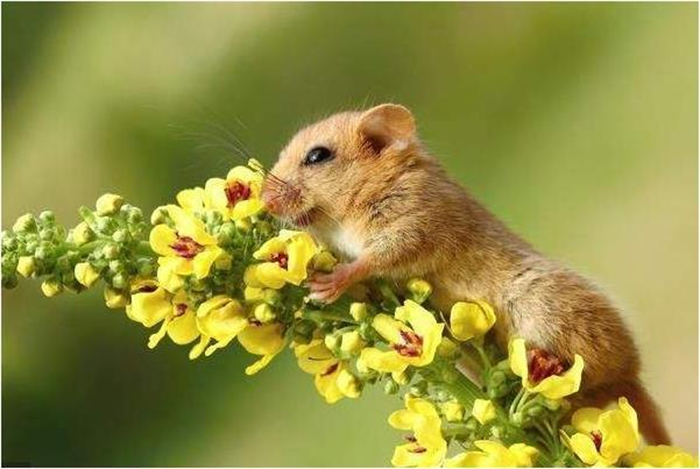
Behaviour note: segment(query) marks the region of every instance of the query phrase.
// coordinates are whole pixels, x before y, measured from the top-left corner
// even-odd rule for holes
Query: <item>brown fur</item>
[[[639,355],[630,332],[613,304],[592,282],[542,255],[514,233],[449,177],[418,140],[410,111],[395,105],[382,105],[363,112],[341,113],[301,130],[282,152],[271,177],[266,180],[263,193],[271,211],[283,217],[310,222],[312,232],[346,256],[348,262],[332,274],[313,279],[310,286],[319,299],[332,301],[350,285],[370,275],[388,277],[399,280],[415,276],[424,277],[434,285],[434,304],[445,312],[457,300],[478,299],[489,301],[499,313],[495,334],[502,347],[513,334],[525,338],[530,345],[546,349],[571,364],[575,352],[585,359],[582,391],[576,404],[603,406],[623,395],[628,397],[640,416],[640,429],[651,444],[669,443],[669,437],[653,401],[639,381]],[[333,160],[305,167],[302,162],[309,149],[320,145],[327,147],[336,155]]]

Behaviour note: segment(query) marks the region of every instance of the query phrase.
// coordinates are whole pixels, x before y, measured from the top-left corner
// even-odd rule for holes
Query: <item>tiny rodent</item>
[[[418,139],[413,114],[402,105],[384,104],[362,111],[340,113],[300,130],[283,149],[263,186],[263,199],[271,213],[307,229],[341,255],[344,261],[331,274],[315,275],[309,283],[313,299],[332,302],[352,284],[371,276],[402,280],[418,276],[430,281],[434,289],[432,302],[446,312],[456,300],[485,300],[493,305],[499,317],[494,332],[502,347],[513,334],[524,338],[530,346],[547,350],[571,365],[575,352],[586,360],[581,392],[574,405],[603,406],[621,396],[626,396],[639,414],[640,430],[649,444],[668,444],[670,439],[656,405],[640,381],[640,358],[632,336],[612,301],[591,281],[541,254],[507,227],[452,179]]]

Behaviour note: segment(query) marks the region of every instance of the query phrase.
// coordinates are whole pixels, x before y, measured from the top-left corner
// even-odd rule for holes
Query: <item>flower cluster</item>
[[[124,310],[127,318],[153,331],[146,344],[153,350],[166,336],[177,345],[188,345],[190,360],[208,356],[235,343],[257,358],[244,370],[249,376],[260,371],[285,349],[292,349],[301,370],[312,375],[315,388],[327,403],[360,397],[365,386],[382,383],[387,395],[402,392],[404,408],[389,415],[389,425],[406,433],[405,442],[395,448],[392,463],[397,466],[492,467],[567,466],[693,466],[698,459],[671,446],[641,447],[636,412],[622,395],[615,410],[585,408],[576,410],[571,417],[567,397],[579,391],[585,361],[578,355],[568,364],[543,350],[529,347],[523,339],[513,337],[505,355],[488,335],[498,318],[491,306],[483,301],[461,301],[445,312],[430,308],[431,285],[423,279],[412,279],[397,288],[381,280],[372,280],[329,306],[311,302],[304,282],[315,271],[330,272],[338,261],[307,232],[286,230],[267,214],[260,196],[264,172],[254,159],[247,166],[234,167],[225,178],[212,178],[203,186],[180,191],[175,202],[155,209],[148,224],[140,211],[112,193],[99,198],[94,209],[80,208],[81,223],[68,231],[57,223],[51,212],[19,217],[11,231],[2,232],[2,284],[12,289],[21,277],[42,279],[41,290],[49,297],[65,291],[79,292],[102,283],[107,307]],[[457,371],[458,362],[472,370],[471,378]]]

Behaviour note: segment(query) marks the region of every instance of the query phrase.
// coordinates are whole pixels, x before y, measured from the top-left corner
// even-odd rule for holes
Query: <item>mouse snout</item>
[[[287,215],[290,210],[299,205],[301,201],[301,193],[298,188],[288,183],[282,183],[272,179],[266,179],[263,184],[261,196],[268,212],[274,215],[279,216]]]

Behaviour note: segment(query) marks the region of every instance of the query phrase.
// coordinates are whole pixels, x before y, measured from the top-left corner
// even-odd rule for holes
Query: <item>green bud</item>
[[[18,247],[18,243],[16,237],[12,235],[5,231],[2,233],[5,233],[2,238],[2,247],[4,251],[10,251],[14,250]]]
[[[138,274],[143,277],[148,277],[152,275],[154,271],[154,267],[153,263],[150,259],[146,258],[138,259],[137,264]]]
[[[353,330],[342,334],[341,339],[340,350],[344,353],[350,355],[354,355],[359,354],[364,347],[365,343],[362,339],[358,330]]]
[[[103,234],[109,234],[113,233],[118,226],[114,219],[103,217],[97,219],[96,223],[96,227],[97,231]]]
[[[516,426],[521,427],[525,419],[525,417],[522,412],[519,411],[512,414],[511,420]]]
[[[10,274],[3,274],[2,277],[2,284],[3,288],[10,289],[14,288],[18,285],[18,280],[17,275],[13,273],[8,273]]]
[[[476,430],[482,425],[474,418],[470,416],[465,423],[465,430],[472,432]]]
[[[274,229],[270,223],[264,220],[259,220],[255,225],[255,229],[264,237],[268,237],[273,234]]]
[[[505,434],[505,429],[503,425],[499,423],[494,423],[491,427],[490,429],[491,435],[497,439],[501,439]]]
[[[23,215],[18,218],[13,226],[13,232],[18,233],[34,232],[37,230],[37,226],[36,221],[33,215],[29,213]]]
[[[505,385],[501,385],[499,386],[493,387],[489,387],[487,391],[487,393],[490,399],[497,399],[504,396],[508,393],[508,387]]]
[[[41,229],[39,233],[39,238],[44,241],[49,241],[53,239],[54,239],[54,234],[55,234],[53,230],[46,228],[45,229]]]
[[[60,294],[63,290],[63,286],[55,279],[50,279],[44,281],[41,286],[41,289],[44,295],[48,297],[52,297]]]
[[[162,206],[155,209],[152,213],[150,218],[151,224],[155,226],[161,224],[163,224],[167,222],[169,218],[169,214],[167,208]]]
[[[302,336],[308,338],[307,344],[311,339],[314,331],[316,327],[315,323],[310,320],[305,319],[297,322],[294,326],[293,331],[295,335]]]
[[[246,233],[250,232],[252,228],[252,224],[250,220],[246,218],[247,219],[239,219],[234,221],[234,224],[236,228],[239,232]]]
[[[333,269],[338,262],[337,260],[329,251],[323,250],[314,256],[313,261],[313,269],[317,271],[329,273],[333,271]]]
[[[417,278],[413,278],[407,282],[407,288],[411,294],[413,300],[420,304],[421,304],[429,297],[432,292],[432,286],[426,281],[422,279]]]
[[[119,256],[120,252],[120,250],[119,246],[113,243],[108,243],[104,245],[102,249],[102,253],[106,259],[115,259]]]
[[[392,379],[390,379],[386,381],[384,389],[385,394],[390,395],[396,394],[399,390],[401,386]]]
[[[120,212],[124,215],[126,219],[129,224],[135,224],[143,222],[143,214],[142,210],[129,204],[124,204],[121,208]]]
[[[506,382],[506,374],[503,372],[499,370],[493,370],[489,377],[489,386],[493,386],[496,387],[500,386]]]
[[[121,207],[125,200],[120,196],[113,194],[108,193],[99,197],[96,202],[96,211],[98,215],[102,216],[111,215],[117,213]]]
[[[108,264],[108,268],[115,274],[124,272],[126,267],[125,263],[123,261],[116,259],[118,260],[111,260]]]
[[[219,232],[217,236],[217,240],[219,244],[227,244],[231,242],[235,237],[237,232],[236,228],[234,224],[230,222],[226,222],[221,225]]]
[[[31,276],[35,272],[36,268],[36,262],[32,256],[23,256],[18,259],[17,268],[16,267],[17,272],[21,274],[23,277],[27,278]]]
[[[123,243],[129,240],[130,236],[129,231],[126,229],[119,229],[112,234],[112,238],[115,242],[119,243]]]
[[[282,294],[278,290],[270,289],[264,289],[262,296],[263,296],[263,301],[273,306],[276,306],[280,304],[282,300]]]
[[[412,395],[417,397],[421,397],[427,395],[428,389],[428,383],[425,381],[420,381],[414,385],[410,387],[409,392]]]
[[[212,225],[216,225],[221,223],[223,219],[222,215],[219,211],[215,210],[209,210],[206,212],[205,219],[205,223]]]
[[[128,276],[123,273],[118,273],[112,277],[112,282],[111,280],[112,285],[115,289],[122,290],[126,288],[129,284],[128,280]]]
[[[544,415],[545,411],[546,411],[545,407],[544,407],[540,405],[535,405],[526,410],[526,415],[529,417],[537,418],[543,415]]]
[[[51,224],[55,223],[56,220],[55,215],[52,211],[44,211],[39,214],[39,220],[44,224]]]
[[[51,253],[51,252],[50,248],[44,245],[39,245],[34,252],[34,258],[40,261],[44,261],[46,260],[50,257]]]

